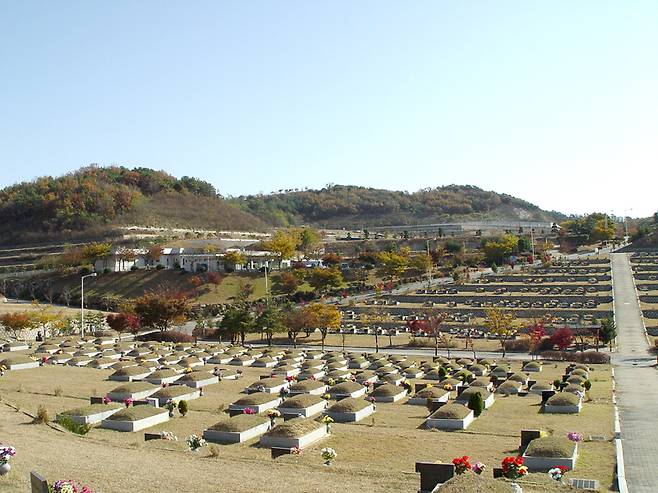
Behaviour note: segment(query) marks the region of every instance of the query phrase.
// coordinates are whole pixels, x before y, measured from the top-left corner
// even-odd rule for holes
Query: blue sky
[[[580,213],[597,210],[646,217],[658,209],[655,194],[658,170],[658,2],[649,1],[352,1],[111,1],[43,1],[3,2],[0,9],[0,186],[46,174],[58,175],[89,163],[146,166],[209,180],[224,194],[236,195],[335,183],[408,190],[457,183],[513,194],[549,209]]]

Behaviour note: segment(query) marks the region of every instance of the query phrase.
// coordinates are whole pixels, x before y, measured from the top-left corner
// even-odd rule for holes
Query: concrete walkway
[[[658,371],[653,366],[656,357],[649,351],[649,345],[645,333],[629,260],[627,254],[611,254],[614,289],[614,305],[618,335],[618,352],[613,358],[616,369],[617,390],[626,478],[629,491],[633,493],[658,493],[658,475],[655,470],[655,463],[658,457]]]

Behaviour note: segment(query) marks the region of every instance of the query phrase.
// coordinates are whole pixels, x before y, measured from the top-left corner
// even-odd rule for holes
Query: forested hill
[[[523,200],[469,186],[449,186],[410,193],[352,186],[332,186],[319,190],[311,190],[224,199],[209,182],[189,177],[176,178],[165,172],[146,168],[106,167],[89,166],[60,177],[45,176],[30,182],[23,182],[0,190],[0,244],[12,244],[102,237],[117,226],[133,225],[159,227],[254,231],[280,226],[308,224],[320,227],[338,227],[359,228],[371,226],[415,224],[449,221],[497,220],[551,220],[563,218],[560,214],[545,211]]]
[[[245,211],[273,225],[282,226],[290,224],[310,224],[322,227],[336,227],[357,228],[365,226],[378,226],[433,223],[451,221],[496,220],[544,220],[549,221],[562,219],[566,216],[559,213],[545,211],[530,203],[511,196],[483,190],[477,187],[454,185],[422,190],[412,193],[353,186],[342,186],[334,185],[320,190],[306,190],[266,195],[238,197],[232,200]]]
[[[145,168],[105,167],[90,166],[57,178],[45,176],[30,182],[23,182],[0,190],[0,242],[5,243],[36,241],[43,239],[66,239],[84,232],[99,235],[117,225],[135,224],[140,226],[191,227],[214,229],[260,230],[268,227],[264,222],[228,202],[220,196],[212,185],[196,178],[184,177],[178,179],[164,172]]]

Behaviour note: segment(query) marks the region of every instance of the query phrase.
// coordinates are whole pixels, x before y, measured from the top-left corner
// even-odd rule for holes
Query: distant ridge
[[[142,167],[130,169],[122,166],[101,167],[92,165],[59,177],[46,176],[0,189],[0,244],[11,244],[48,241],[67,241],[107,235],[119,226],[134,225],[171,228],[199,228],[215,230],[263,231],[269,228],[293,225],[309,225],[328,228],[357,228],[450,222],[489,221],[551,221],[565,218],[561,213],[545,211],[524,200],[471,186],[451,185],[411,193],[353,186],[332,185],[319,190],[288,191],[267,195],[242,196],[230,199],[224,199],[210,183],[194,177],[176,178],[165,172]]]

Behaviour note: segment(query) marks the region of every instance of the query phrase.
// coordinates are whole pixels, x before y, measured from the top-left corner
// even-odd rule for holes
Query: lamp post
[[[82,276],[81,279],[81,327],[80,331],[81,335],[81,338],[84,337],[84,282],[85,278],[92,277],[96,277],[97,273],[95,272],[90,274]]]

